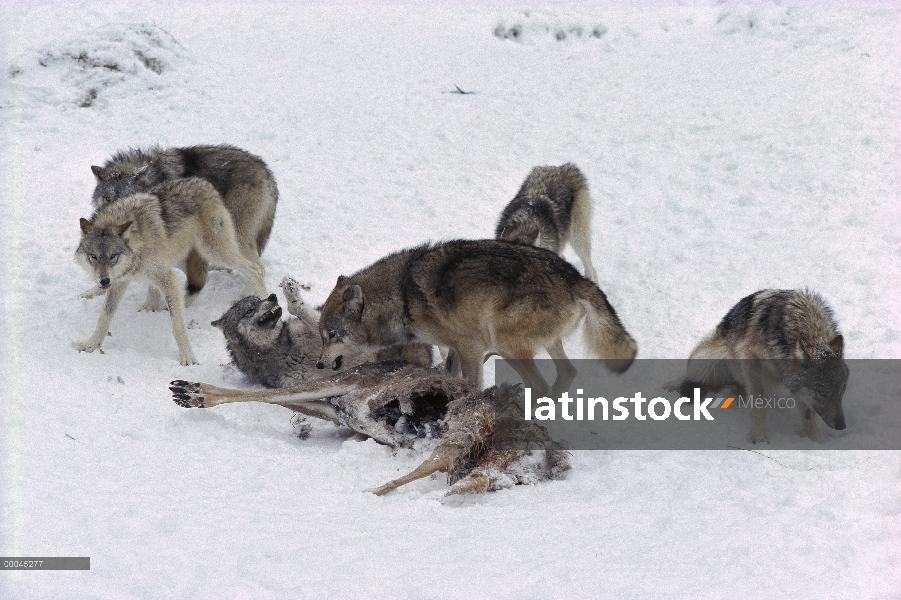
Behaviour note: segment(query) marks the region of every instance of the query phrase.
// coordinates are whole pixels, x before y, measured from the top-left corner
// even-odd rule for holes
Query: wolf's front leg
[[[301,295],[301,286],[293,277],[285,276],[280,284],[286,301],[288,312],[306,322],[314,328],[318,326],[319,318],[319,313],[305,303]]]
[[[79,351],[92,352],[100,346],[109,332],[109,327],[112,317],[115,312],[128,285],[128,282],[112,284],[106,292],[103,306],[95,330],[90,338],[84,342],[80,343],[75,343],[74,347]]]
[[[169,269],[157,286],[163,291],[171,319],[173,334],[179,349],[180,363],[184,366],[198,364],[190,345],[188,338],[184,315],[184,296],[173,269]]]
[[[802,417],[802,435],[815,442],[821,442],[822,439],[816,413],[811,407],[811,394],[804,389],[797,394],[798,398],[797,405]]]

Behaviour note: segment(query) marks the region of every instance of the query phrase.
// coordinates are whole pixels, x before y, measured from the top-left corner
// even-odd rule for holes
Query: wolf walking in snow
[[[317,368],[340,368],[342,361],[364,352],[391,345],[415,342],[451,347],[461,358],[462,375],[482,389],[482,364],[487,353],[496,353],[507,359],[525,359],[518,364],[523,380],[544,395],[551,392],[531,358],[541,349],[546,349],[555,363],[558,376],[553,388],[568,384],[577,372],[563,350],[562,338],[575,330],[584,317],[588,350],[614,371],[625,371],[636,355],[636,343],[624,328],[603,292],[558,255],[541,248],[498,240],[454,241],[436,245],[425,245],[391,254],[350,277],[341,276],[322,308],[319,329],[324,344]]]
[[[111,319],[129,283],[136,280],[144,282],[163,293],[169,311],[182,365],[197,364],[188,340],[184,316],[184,296],[173,268],[184,260],[194,250],[206,261],[239,271],[249,279],[243,295],[265,295],[264,270],[258,259],[249,260],[240,251],[231,217],[220,196],[208,181],[196,177],[170,181],[103,206],[89,219],[80,219],[82,235],[75,259],[94,277],[95,283],[107,293],[95,331],[87,341],[75,345],[78,350],[91,352],[100,346],[107,335]]]
[[[818,413],[829,428],[840,430],[846,429],[842,400],[848,377],[848,369],[843,359],[843,337],[839,332],[831,310],[819,295],[806,290],[761,290],[742,299],[727,314],[712,333],[700,342],[691,353],[685,378],[670,383],[664,386],[689,398],[695,387],[701,388],[702,393],[715,392],[727,386],[734,386],[752,398],[773,396],[781,387],[788,388],[798,399],[803,418],[803,435],[817,442],[821,437],[814,415]],[[752,443],[768,441],[765,431],[767,408],[752,405],[749,439]]]
[[[591,262],[591,232],[592,202],[585,178],[575,165],[568,163],[561,166],[539,166],[532,170],[513,199],[504,209],[497,224],[495,235],[496,239],[519,242],[534,245],[562,255],[565,246],[569,242],[584,265],[585,277],[597,283],[597,274]]]
[[[326,373],[315,368],[323,344],[318,329],[319,313],[302,299],[300,284],[292,277],[285,277],[281,283],[288,313],[295,318],[282,319],[282,310],[274,293],[264,299],[252,296],[239,300],[217,320],[210,323],[223,331],[228,350],[239,370],[252,379],[269,387],[281,388],[298,385],[302,382],[323,377]],[[348,361],[343,367],[348,368],[367,361],[384,361],[399,360],[426,368],[431,367],[431,349],[425,345],[413,345],[389,348],[374,354],[370,353],[359,356],[356,361]]]
[[[198,177],[209,182],[221,196],[225,206],[231,215],[239,249],[248,260],[257,261],[266,245],[272,229],[278,196],[275,180],[267,166],[259,157],[229,145],[202,145],[190,147],[162,149],[156,146],[148,150],[132,149],[118,152],[102,166],[91,166],[97,182],[93,195],[95,209],[138,192],[144,192],[164,182],[182,178]],[[190,304],[206,283],[210,267],[207,260],[193,250],[188,255],[184,268],[187,276],[186,305]],[[142,310],[160,311],[163,307],[158,290],[150,288]],[[82,295],[88,298],[103,293],[100,288],[94,288]]]

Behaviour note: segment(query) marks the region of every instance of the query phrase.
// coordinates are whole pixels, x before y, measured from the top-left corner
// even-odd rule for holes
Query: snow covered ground
[[[211,326],[244,286],[240,277],[218,272],[187,314],[197,366],[181,368],[167,313],[138,313],[145,291],[135,284],[121,305],[102,353],[78,354],[71,346],[92,332],[102,301],[78,298],[92,282],[72,260],[95,181],[88,167],[129,146],[231,143],[264,157],[276,175],[281,197],[272,238],[263,258],[272,291],[287,273],[312,286],[311,301],[322,302],[339,274],[349,274],[389,252],[428,240],[490,237],[496,216],[533,165],[575,162],[587,176],[595,202],[593,253],[601,284],[646,358],[682,358],[740,297],[764,287],[809,287],[822,293],[836,311],[850,358],[901,358],[901,130],[901,12],[887,3],[647,3],[631,6],[555,2],[321,5],[302,3],[77,3],[4,2],[0,19],[0,166],[2,174],[0,369],[0,556],[91,556],[91,571],[0,572],[0,598],[488,597],[901,598],[901,457],[898,452],[805,451],[801,452],[576,452],[568,480],[446,501],[444,478],[417,482],[379,499],[366,491],[418,465],[422,454],[391,450],[319,422],[308,440],[296,439],[285,408],[248,404],[189,411],[172,404],[166,383],[176,378],[247,387],[229,362],[220,332]],[[582,356],[579,336],[566,342],[571,355]]]

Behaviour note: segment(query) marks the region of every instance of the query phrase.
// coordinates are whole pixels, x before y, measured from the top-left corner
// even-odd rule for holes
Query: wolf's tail
[[[576,292],[581,299],[585,310],[585,342],[591,354],[600,359],[614,372],[621,373],[629,368],[637,354],[637,344],[623,326],[614,309],[603,292],[591,281],[584,279],[577,285]]]

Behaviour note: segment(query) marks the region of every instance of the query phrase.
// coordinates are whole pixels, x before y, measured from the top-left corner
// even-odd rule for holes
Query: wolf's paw
[[[148,298],[140,308],[138,312],[158,312],[167,310],[166,306],[160,302],[153,302]]]
[[[80,352],[86,352],[90,353],[99,348],[101,343],[94,343],[89,340],[81,343],[73,343],[73,347]]]
[[[752,430],[748,436],[748,441],[753,444],[762,443],[769,443],[769,439],[765,432],[756,432]]]
[[[302,287],[293,277],[285,276],[279,286],[283,289],[283,291],[286,301],[289,305],[294,304],[303,304],[303,301],[300,295],[300,291]]]
[[[106,290],[102,289],[98,286],[95,286],[87,290],[81,294],[80,293],[80,297],[84,299],[89,299],[105,294]]]
[[[195,365],[199,364],[193,354],[192,350],[187,350],[180,353],[180,362],[182,366],[186,366]]]
[[[802,431],[802,436],[807,438],[814,442],[821,442],[822,438],[818,424],[812,418],[804,420]]]
[[[149,286],[145,300],[139,311],[152,312],[157,312],[167,310],[167,306],[163,300],[161,293],[153,286]]]
[[[676,392],[680,390],[681,387],[684,380],[682,379],[676,379],[663,384],[662,389],[672,392]]]
[[[204,397],[201,393],[199,383],[194,383],[183,380],[176,380],[171,382],[169,388],[173,394],[173,401],[180,406],[187,408],[205,408],[204,401]]]

